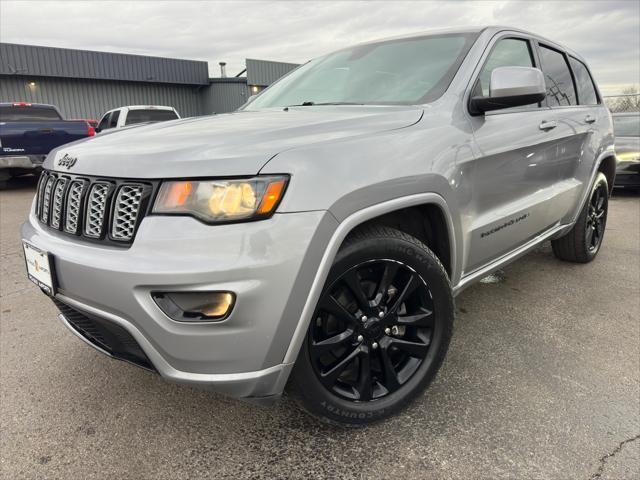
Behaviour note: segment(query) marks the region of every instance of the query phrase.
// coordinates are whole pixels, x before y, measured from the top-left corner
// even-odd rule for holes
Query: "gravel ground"
[[[604,245],[596,261],[586,266],[557,262],[547,244],[500,272],[492,282],[476,284],[457,297],[456,332],[446,361],[434,385],[403,414],[369,428],[346,430],[321,425],[297,410],[287,397],[274,407],[256,407],[192,388],[164,383],[155,375],[105,357],[77,340],[57,319],[53,303],[25,278],[18,228],[28,212],[36,182],[29,178],[13,182],[0,196],[1,286],[0,384],[1,476],[6,479],[39,478],[79,479],[106,478],[130,479],[257,478],[465,478],[640,479],[640,197],[629,195],[613,197]]]

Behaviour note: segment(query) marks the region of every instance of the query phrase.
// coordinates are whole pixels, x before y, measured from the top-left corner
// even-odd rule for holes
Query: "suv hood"
[[[256,111],[245,111],[165,122],[120,131],[107,135],[99,135],[88,140],[62,146],[50,154],[45,163],[45,168],[75,174],[128,178],[160,178],[255,175],[274,156],[282,151],[318,143],[329,142],[401,128],[414,124],[420,119],[423,111],[421,107],[351,106],[318,106]],[[69,169],[58,165],[58,160],[65,155],[78,159]]]

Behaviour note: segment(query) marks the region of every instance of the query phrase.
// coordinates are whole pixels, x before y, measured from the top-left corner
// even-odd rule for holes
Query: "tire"
[[[452,335],[454,308],[451,286],[445,269],[432,251],[417,239],[395,229],[376,226],[362,229],[350,235],[338,252],[317,306],[303,346],[294,367],[290,384],[292,395],[307,412],[327,423],[354,426],[368,424],[397,413],[424,390],[434,378],[443,361]]]
[[[562,237],[552,241],[552,248],[555,256],[561,260],[578,263],[588,263],[595,258],[601,247],[605,231],[608,208],[608,184],[605,174],[599,172],[589,195],[572,230]]]

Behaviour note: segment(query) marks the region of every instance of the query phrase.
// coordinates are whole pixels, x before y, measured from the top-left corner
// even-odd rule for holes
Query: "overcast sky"
[[[353,43],[442,27],[495,24],[514,26],[533,31],[565,45],[586,56],[604,93],[615,93],[625,86],[640,83],[640,2],[636,0],[582,1],[564,1],[560,0],[471,2],[465,1],[436,2],[360,1],[323,2],[145,1],[100,2],[78,1],[20,1],[0,0],[0,41],[8,42],[205,60],[209,62],[211,75],[218,76],[218,61],[227,61],[229,74],[234,75],[244,68],[244,58],[257,58],[298,63]]]

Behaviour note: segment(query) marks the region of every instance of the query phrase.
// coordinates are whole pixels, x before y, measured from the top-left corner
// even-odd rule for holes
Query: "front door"
[[[557,170],[558,146],[565,140],[566,132],[559,125],[555,112],[545,104],[535,104],[527,106],[488,112],[484,115],[471,117],[476,149],[476,158],[467,174],[471,176],[473,188],[473,205],[470,217],[469,247],[465,264],[464,274],[468,274],[494,261],[549,229],[558,221],[557,216],[552,207],[558,176]],[[495,42],[474,84],[474,95],[489,95],[489,82],[492,69],[502,66],[523,66],[540,68],[533,43],[527,38],[505,36]]]

